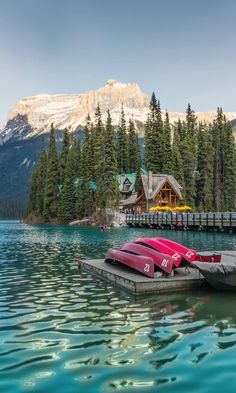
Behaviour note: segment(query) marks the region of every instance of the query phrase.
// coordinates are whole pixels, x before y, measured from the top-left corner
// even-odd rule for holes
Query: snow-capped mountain
[[[50,124],[53,123],[55,128],[63,130],[66,127],[73,131],[84,125],[87,114],[89,113],[92,120],[98,103],[100,106],[104,121],[108,108],[111,113],[113,124],[118,124],[121,107],[123,103],[125,113],[127,120],[131,117],[135,120],[137,125],[144,124],[146,120],[147,116],[150,98],[140,90],[139,86],[135,83],[121,83],[114,80],[108,80],[105,86],[95,91],[91,91],[81,94],[77,94],[71,95],[67,94],[55,95],[43,94],[24,98],[18,101],[13,109],[10,110],[5,124],[0,131],[0,145],[12,138],[18,140],[27,139],[42,133],[47,133],[50,128]],[[209,122],[214,119],[216,112],[212,111],[210,112],[202,112],[196,113],[199,120]],[[175,112],[169,112],[170,121],[173,125],[179,119],[183,120],[185,117],[185,113]],[[230,120],[236,119],[236,112],[226,113],[226,117]],[[142,126],[140,131],[142,135]]]
[[[31,137],[49,131],[52,122],[55,128],[60,129],[68,128],[73,131],[84,125],[88,112],[92,119],[99,103],[104,120],[105,119],[107,110],[110,109],[114,125],[118,124],[120,113],[122,103],[127,117],[132,117],[134,120],[145,121],[150,98],[142,92],[136,83],[129,83],[125,84],[112,80],[108,80],[105,86],[95,91],[87,92],[83,94],[67,95],[55,95],[43,94],[24,98],[18,101],[13,109],[9,112],[5,126],[0,131],[0,139],[2,143],[8,140],[12,137],[19,139]]]

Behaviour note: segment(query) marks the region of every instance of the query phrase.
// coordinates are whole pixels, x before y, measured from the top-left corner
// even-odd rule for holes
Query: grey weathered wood
[[[184,268],[176,269],[176,273],[174,276],[166,278],[156,278],[152,279],[144,276],[123,266],[113,265],[109,263],[105,263],[103,259],[96,259],[94,260],[83,260],[79,262],[80,266],[98,277],[106,280],[118,286],[126,289],[135,294],[154,293],[160,293],[174,291],[181,291],[189,289],[197,288],[205,284],[205,280],[196,269],[190,269],[190,273]]]
[[[165,215],[160,213],[158,214],[143,213],[141,214],[126,214],[126,221],[127,225],[135,226],[152,227],[157,227],[182,229],[215,230],[223,231],[223,230],[232,232],[236,230],[236,212],[231,213],[203,213],[171,214]]]

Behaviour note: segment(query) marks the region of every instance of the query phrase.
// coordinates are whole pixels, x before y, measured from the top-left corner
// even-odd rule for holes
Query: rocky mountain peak
[[[86,116],[89,113],[92,120],[98,103],[102,113],[103,119],[105,122],[107,110],[110,110],[114,126],[118,124],[120,116],[121,105],[123,105],[126,117],[126,119],[132,118],[140,125],[146,121],[149,105],[150,97],[143,93],[137,83],[122,83],[116,80],[109,79],[104,86],[94,91],[89,91],[82,94],[41,94],[20,99],[9,113],[7,119],[6,124],[0,131],[0,145],[12,138],[19,140],[29,138],[35,135],[49,132],[51,123],[58,129],[63,129],[66,127],[73,131],[84,125],[86,121]],[[202,112],[196,113],[199,121],[212,121],[215,116],[215,111],[211,112]],[[169,114],[170,121],[173,125],[178,119],[185,120],[185,113],[171,112]],[[227,120],[236,119],[236,112],[226,113]]]
[[[107,81],[105,85],[97,90],[86,92],[82,94],[58,94],[54,95],[46,94],[41,94],[20,99],[9,113],[7,119],[6,124],[0,132],[0,144],[12,137],[22,138],[20,137],[30,137],[36,134],[49,131],[51,122],[57,129],[63,129],[67,127],[72,131],[85,124],[87,113],[93,118],[98,103],[105,120],[107,110],[110,110],[114,124],[118,124],[121,106],[123,103],[127,117],[132,117],[143,122],[149,103],[149,97],[141,91],[139,86],[135,83],[121,83],[112,79]],[[22,130],[22,121],[23,117],[28,122]],[[24,131],[30,129],[32,131],[28,134]]]

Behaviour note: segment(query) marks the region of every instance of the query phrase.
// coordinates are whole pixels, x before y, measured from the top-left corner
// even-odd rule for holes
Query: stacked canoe
[[[162,237],[150,238],[143,237],[134,240],[134,241],[123,244],[119,249],[109,249],[105,257],[105,262],[119,264],[127,266],[151,278],[154,278],[156,272],[161,272],[164,277],[167,277],[174,272],[176,268],[189,266],[195,261],[207,262],[212,263],[217,263],[221,261],[221,255],[212,254],[212,255],[199,255],[196,250],[186,247],[169,239],[163,238]]]

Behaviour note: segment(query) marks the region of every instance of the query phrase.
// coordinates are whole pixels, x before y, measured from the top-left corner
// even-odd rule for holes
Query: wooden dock
[[[229,232],[236,232],[236,213],[176,213],[178,214],[170,213],[171,214],[159,213],[152,214],[146,213],[140,214],[126,214],[126,224],[129,226],[135,226],[153,228],[169,229],[188,230],[222,231]]]
[[[174,276],[166,278],[156,278],[152,279],[147,277],[124,266],[114,265],[109,263],[105,263],[103,259],[96,259],[94,260],[81,260],[79,264],[83,270],[84,269],[97,277],[108,281],[116,286],[120,287],[129,291],[136,295],[141,294],[147,294],[181,291],[198,288],[204,285],[206,282],[205,280],[196,269],[190,269],[190,273],[184,268],[176,269]]]

